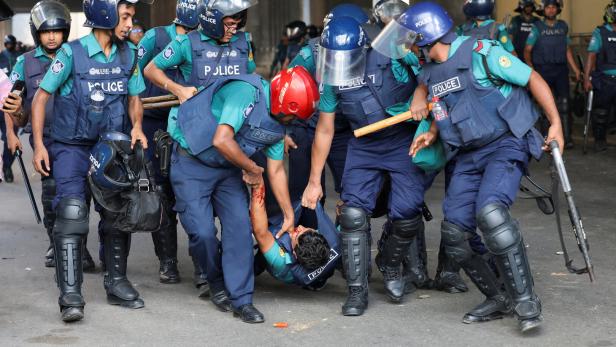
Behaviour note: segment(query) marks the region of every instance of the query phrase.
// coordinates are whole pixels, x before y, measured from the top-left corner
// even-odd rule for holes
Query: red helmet
[[[319,100],[319,92],[316,83],[308,71],[303,66],[297,66],[280,72],[271,80],[271,113],[274,115],[293,115],[302,120],[307,120],[313,115]]]

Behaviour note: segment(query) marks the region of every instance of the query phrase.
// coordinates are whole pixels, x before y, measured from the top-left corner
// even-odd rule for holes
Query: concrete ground
[[[174,285],[159,284],[157,273],[158,266],[149,234],[134,235],[129,263],[129,276],[147,302],[144,309],[132,311],[107,305],[100,272],[85,275],[86,318],[79,323],[67,324],[60,321],[53,269],[43,267],[43,257],[48,241],[42,227],[34,222],[20,173],[15,165],[16,183],[0,185],[0,346],[50,345],[146,345],[150,346],[257,345],[368,345],[499,346],[581,346],[604,347],[616,345],[616,216],[614,212],[616,191],[616,148],[612,147],[607,153],[582,155],[579,147],[565,154],[577,200],[589,238],[597,277],[597,283],[589,283],[588,277],[568,273],[564,266],[553,217],[541,214],[533,201],[519,200],[513,210],[523,229],[534,274],[536,289],[543,302],[545,325],[538,331],[523,337],[518,331],[515,319],[510,318],[485,324],[467,325],[461,323],[462,315],[483,299],[474,287],[466,294],[447,294],[435,291],[417,291],[400,304],[390,304],[384,294],[380,273],[374,269],[370,295],[370,306],[364,317],[341,317],[340,306],[347,294],[343,280],[337,274],[322,292],[315,293],[278,283],[265,273],[256,279],[255,304],[266,315],[266,324],[245,325],[230,314],[220,313],[207,300],[199,299],[192,285],[192,264],[187,254],[186,235],[180,230],[179,257],[182,283]],[[434,274],[439,238],[440,204],[443,194],[443,180],[440,176],[426,197],[436,219],[426,226],[430,273]],[[532,163],[532,173],[537,180],[547,185],[549,173],[546,159],[540,163]],[[38,197],[40,184],[30,165],[30,151],[26,150],[27,166]],[[375,241],[380,237],[383,219],[373,220],[372,234]],[[570,232],[566,234],[576,264],[582,264]],[[97,254],[97,237],[92,233],[87,246],[92,254]],[[288,322],[288,328],[281,329],[271,326],[276,322]],[[94,230],[99,217],[93,213],[90,230]],[[334,199],[328,199],[328,209],[332,216]]]

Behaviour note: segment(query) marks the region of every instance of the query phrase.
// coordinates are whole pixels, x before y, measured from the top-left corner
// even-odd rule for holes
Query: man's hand
[[[323,196],[323,192],[322,187],[320,183],[315,183],[309,182],[303,194],[302,199],[302,206],[315,210],[316,206]]]
[[[257,186],[263,184],[263,179],[262,175],[264,171],[265,170],[261,167],[255,165],[255,169],[252,171],[243,170],[243,179],[246,184],[252,187]]]
[[[147,149],[148,147],[148,142],[147,138],[140,127],[134,127],[131,131],[131,149],[133,148],[137,141],[140,141],[143,148],[143,149]]]
[[[294,141],[291,136],[287,135],[285,135],[284,140],[284,149],[285,155],[288,155],[290,149],[297,149],[298,147],[296,143]]]
[[[40,146],[35,146],[34,153],[32,161],[34,167],[36,171],[40,173],[41,175],[46,177],[50,175],[51,170],[49,162],[49,155],[47,149],[42,145]]]
[[[428,147],[434,143],[437,139],[437,135],[431,131],[428,131],[418,136],[413,142],[410,148],[409,156],[415,157],[420,150],[424,148]]]
[[[427,100],[420,98],[413,98],[410,109],[412,116],[413,120],[418,121],[420,121],[428,117],[429,113],[428,103]]]
[[[3,112],[11,114],[18,113],[22,110],[22,98],[21,96],[14,93],[10,93],[4,100],[3,104],[2,109]]]
[[[180,104],[181,104],[185,102],[192,97],[198,92],[197,88],[191,86],[187,87],[181,86],[172,92],[179,98]]]
[[[594,89],[593,88],[591,80],[587,78],[585,78],[584,81],[584,90],[587,92],[589,92]]]
[[[549,145],[552,141],[556,140],[558,143],[561,154],[564,153],[564,137],[563,133],[562,128],[559,123],[558,125],[551,125],[548,131],[548,134],[546,138],[545,145],[543,146],[543,150],[550,153],[550,149]]]
[[[293,231],[295,227],[294,215],[289,215],[291,216],[285,216],[284,219],[283,224],[280,231],[278,231],[276,235],[276,239],[278,239],[285,233],[289,233]]]
[[[21,150],[23,153],[23,148],[21,143],[18,137],[14,135],[12,131],[8,131],[10,132],[7,132],[7,146],[12,154],[14,154],[17,149]]]

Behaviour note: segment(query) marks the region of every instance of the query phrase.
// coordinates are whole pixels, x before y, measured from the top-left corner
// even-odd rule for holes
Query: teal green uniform
[[[225,124],[231,126],[237,134],[245,120],[246,110],[253,107],[257,103],[258,90],[248,83],[241,81],[233,81],[226,84],[215,93],[212,100],[211,109],[212,113],[216,118],[219,124]],[[170,114],[168,130],[174,140],[176,140],[183,148],[188,149],[188,145],[177,123],[177,111]],[[277,143],[266,148],[264,152],[267,157],[274,160],[283,160],[284,150],[284,139]],[[262,80],[268,111],[270,106],[270,87],[268,82]]]
[[[52,66],[59,62],[58,65],[62,67],[58,72],[50,70],[47,72],[39,87],[51,94],[55,93],[59,88],[61,96],[66,96],[70,94],[73,86],[72,76],[73,58],[73,54],[72,50],[68,44],[64,44],[57,52],[55,59]],[[108,63],[115,59],[117,52],[117,46],[112,44],[111,52],[108,58],[104,53],[100,45],[92,33],[91,33],[78,40],[87,51],[90,58],[101,63]],[[128,94],[131,96],[137,96],[145,90],[145,85],[140,69],[136,68],[128,83]],[[130,48],[136,50],[136,48],[132,43],[127,42]]]
[[[25,75],[24,77],[25,71],[24,67],[25,61],[25,57],[22,55],[17,58],[17,59],[12,71],[10,78],[11,82],[14,83],[19,80],[20,81],[25,81]],[[51,62],[52,58],[47,55],[40,45],[35,50],[34,56],[41,61],[46,63]]]
[[[510,38],[508,30],[504,24],[497,24],[496,35],[495,39],[509,52],[514,52],[515,48],[511,39]],[[481,23],[480,27],[490,26],[495,22],[492,18]],[[463,26],[461,25],[456,28],[456,32],[459,36],[463,36],[464,34]],[[477,22],[473,22],[472,25],[473,28],[477,27]]]
[[[530,79],[532,69],[518,58],[506,50],[500,45],[496,44],[491,40],[478,40],[474,47],[472,67],[473,74],[480,85],[487,87],[495,86],[490,80],[483,64],[483,56],[487,57],[487,64],[492,76],[507,82],[498,88],[505,98],[511,94],[512,89],[512,85],[522,86],[526,86]],[[449,53],[449,58],[453,55],[464,41],[472,38],[467,36],[459,36],[451,45]]]
[[[587,50],[590,53],[598,53],[601,51],[602,47],[603,40],[602,40],[599,28],[595,28],[592,34],[592,37],[589,43]],[[616,76],[616,70],[605,70],[604,73],[611,76]],[[615,30],[611,24],[605,24],[604,27],[609,31],[613,32]]]
[[[297,66],[303,66],[313,77],[316,73],[316,63],[314,59],[312,50],[309,45],[305,45],[296,56],[289,64],[289,68]]]
[[[293,262],[292,258],[276,241],[272,246],[267,252],[263,254],[266,261],[269,266],[270,274],[275,278],[285,283],[290,284],[294,283],[294,279],[291,271],[287,271],[287,265],[291,265]]]
[[[529,35],[526,42],[526,45],[534,46],[536,43],[540,35],[540,33],[538,29],[534,24]],[[568,35],[567,38],[567,45],[571,45],[571,39]],[[547,21],[543,20],[544,24]]]
[[[409,71],[408,71],[407,66],[411,67],[416,74],[420,71],[419,62],[418,58],[416,57],[414,53],[410,52],[401,61],[393,59],[391,68],[395,78],[398,82],[406,83],[410,81]],[[328,113],[334,113],[338,105],[337,95],[335,93],[335,87],[324,84],[319,103],[319,110]],[[398,103],[387,108],[387,113],[393,116],[408,111],[412,97],[405,103]]]
[[[193,68],[192,59],[192,45],[187,35],[179,35],[160,53],[153,59],[154,64],[163,71],[174,66],[178,66],[185,80],[189,80]],[[183,148],[188,148],[177,126],[177,117],[178,107],[171,108],[169,116],[168,131],[176,141],[178,141]],[[249,52],[248,72],[253,73],[256,69],[256,65],[254,61],[252,51]],[[198,31],[202,40],[210,41],[217,44],[215,40],[207,36],[202,31]],[[163,53],[171,47],[172,54],[166,57]],[[235,42],[238,38],[234,35],[230,42]],[[248,41],[250,37],[248,33],[244,33]],[[253,96],[254,92],[248,93]],[[217,94],[222,93],[219,90]],[[215,113],[218,118],[220,116]]]
[[[144,36],[139,43],[138,47],[139,57],[139,68],[143,71],[149,62],[155,57],[154,53],[156,45],[156,32],[155,28],[154,28],[147,31]],[[176,31],[176,24],[171,24],[164,27],[164,31],[168,34],[172,41],[174,41],[178,35]]]

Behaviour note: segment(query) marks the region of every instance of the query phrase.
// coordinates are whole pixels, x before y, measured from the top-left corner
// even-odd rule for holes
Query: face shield
[[[207,2],[207,7],[219,10],[225,16],[230,16],[245,10],[257,4],[259,0],[211,0]]]
[[[419,39],[419,34],[401,25],[396,21],[394,20],[389,23],[373,41],[371,44],[372,48],[384,55],[396,59],[400,59],[406,56],[410,52],[413,45]]]
[[[69,10],[62,4],[54,2],[44,2],[36,5],[31,11],[31,21],[37,31],[40,30],[44,30],[64,28],[70,28],[71,19]],[[41,27],[45,24],[45,28]]]
[[[377,4],[374,8],[374,15],[385,25],[389,24],[393,19],[397,19],[408,7],[407,4],[400,0],[389,0]]]
[[[361,47],[349,50],[334,50],[319,46],[319,55],[317,65],[317,80],[321,83],[333,86],[348,86],[362,81],[365,73],[366,57],[367,47]]]

